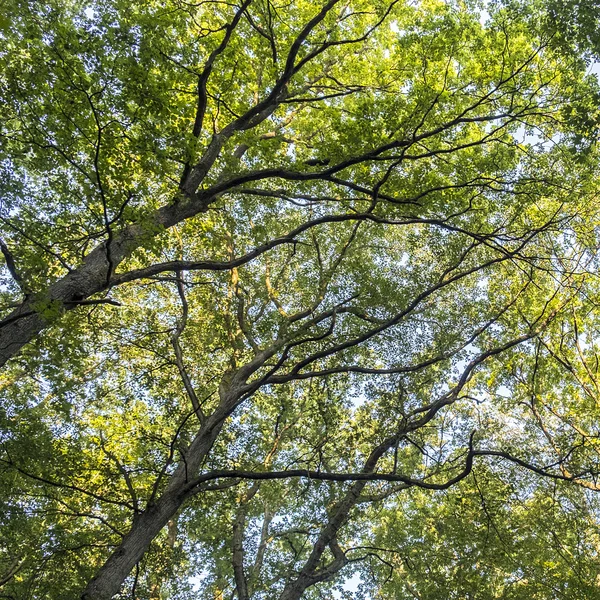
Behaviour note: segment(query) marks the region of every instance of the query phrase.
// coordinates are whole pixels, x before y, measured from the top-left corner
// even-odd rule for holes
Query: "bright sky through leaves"
[[[0,22],[0,597],[24,600],[189,600],[446,599],[577,600],[596,598],[600,587],[600,378],[598,255],[598,174],[600,10],[597,0],[423,0],[182,2],[104,0],[6,1]]]

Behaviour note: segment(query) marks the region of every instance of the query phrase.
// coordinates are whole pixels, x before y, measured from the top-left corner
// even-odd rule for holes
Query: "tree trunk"
[[[186,453],[186,459],[179,464],[163,494],[142,513],[135,517],[131,528],[119,545],[87,586],[82,595],[82,600],[109,600],[118,593],[125,579],[148,550],[152,542],[162,529],[176,514],[188,496],[188,483],[196,474],[204,457],[209,453],[229,413],[227,398],[225,398],[215,412],[209,417],[196,436]]]
[[[172,226],[205,210],[212,200],[197,196],[168,205],[156,211],[152,217],[143,223],[133,223],[114,236],[107,252],[107,242],[100,244],[85,257],[81,265],[50,286],[45,294],[27,299],[0,323],[0,367],[19,352],[21,348],[32,340],[55,319],[42,316],[44,307],[52,308],[52,312],[59,311],[67,311],[77,307],[78,303],[109,287],[109,267],[112,275],[119,264],[146,241]]]
[[[165,493],[156,503],[135,519],[129,533],[124,537],[122,542],[105,563],[95,577],[91,580],[82,596],[82,600],[109,600],[120,591],[123,582],[148,549],[153,540],[178,510],[184,499],[181,494]]]

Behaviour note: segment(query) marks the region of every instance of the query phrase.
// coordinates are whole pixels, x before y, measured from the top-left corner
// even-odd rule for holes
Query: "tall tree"
[[[0,595],[9,598],[239,598],[300,599],[335,593],[351,573],[363,579],[355,597],[439,598],[444,585],[455,598],[582,598],[598,588],[598,422],[596,149],[598,81],[586,73],[590,44],[558,27],[556,5],[481,4],[474,2],[332,1],[325,3],[265,1],[131,4],[110,2],[9,3],[2,25],[2,251],[5,261],[0,329],[2,531],[0,535]]]

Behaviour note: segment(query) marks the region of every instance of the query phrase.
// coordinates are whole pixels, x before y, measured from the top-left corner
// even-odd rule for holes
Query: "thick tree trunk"
[[[108,600],[118,593],[125,579],[147,551],[151,543],[161,530],[179,509],[183,501],[183,497],[174,493],[165,493],[155,504],[134,520],[131,529],[117,549],[109,558],[95,577],[91,580],[82,596],[82,600]]]
[[[43,312],[45,307],[55,310],[64,311],[70,310],[76,307],[77,303],[88,298],[106,287],[108,274],[108,264],[105,244],[102,244],[89,254],[81,265],[53,284],[48,290],[44,298],[27,299],[23,304],[12,312],[2,323],[0,329],[0,366],[4,365],[7,361],[18,353],[22,347],[36,337],[53,320],[44,317]],[[125,257],[114,254],[113,265],[117,264]]]
[[[207,420],[186,452],[186,460],[179,464],[163,494],[142,513],[135,518],[129,531],[116,549],[87,586],[82,595],[82,600],[109,600],[118,593],[126,578],[148,550],[152,542],[162,529],[177,513],[188,496],[189,481],[194,478],[202,461],[209,452],[220,431],[229,412],[227,408],[229,403],[226,398],[220,406]]]
[[[235,133],[246,128],[251,120],[253,128],[271,115],[285,95],[285,81],[282,77],[278,85],[282,89],[272,91],[267,98],[252,108],[244,115],[228,125],[221,133],[214,135],[203,157],[189,174],[173,202],[158,209],[142,223],[133,223],[114,236],[107,252],[107,243],[103,242],[87,255],[82,264],[51,286],[45,295],[44,300],[59,303],[61,309],[70,310],[76,307],[77,303],[108,287],[109,269],[112,275],[117,266],[135,250],[165,229],[205,211],[225,188],[217,185],[214,189],[196,192],[217,158],[225,142]],[[39,314],[39,307],[27,300],[0,323],[0,367],[19,352],[22,347],[28,343],[48,325],[49,321]],[[322,19],[327,11],[322,11]],[[338,0],[329,2],[334,5]],[[291,72],[286,75],[291,78]]]
[[[121,262],[150,238],[155,236],[170,227],[205,210],[210,203],[206,198],[196,197],[168,205],[156,211],[152,217],[143,223],[134,223],[130,225],[113,238],[108,252],[106,242],[99,245],[86,256],[81,265],[50,286],[46,293],[41,297],[26,300],[0,323],[0,367],[19,352],[21,348],[32,340],[53,321],[40,314],[45,306],[52,307],[52,311],[67,311],[77,307],[78,303],[109,287],[108,276],[109,267],[113,273]]]

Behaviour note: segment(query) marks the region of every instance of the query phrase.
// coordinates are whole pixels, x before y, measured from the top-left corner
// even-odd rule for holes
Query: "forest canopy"
[[[600,4],[595,0],[416,0],[242,1],[5,0],[0,18],[0,598],[19,600],[354,599],[580,600],[600,596],[600,462],[599,103]]]

